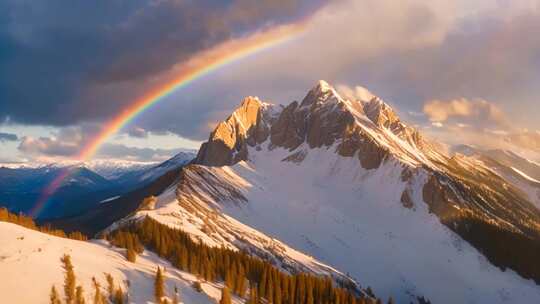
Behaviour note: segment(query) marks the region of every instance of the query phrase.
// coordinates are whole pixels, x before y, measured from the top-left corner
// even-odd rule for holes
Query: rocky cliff
[[[417,131],[403,124],[393,109],[377,97],[367,100],[349,100],[342,98],[326,81],[320,81],[315,87],[311,89],[301,102],[295,101],[283,108],[267,104],[254,97],[248,97],[241,104],[225,121],[219,123],[206,142],[202,145],[196,160],[198,164],[215,166],[230,165],[249,158],[247,147],[256,147],[269,139],[268,145],[270,149],[278,147],[294,150],[304,143],[310,148],[328,147],[336,144],[339,155],[350,157],[354,156],[358,157],[364,168],[373,169],[378,167],[390,151],[397,149],[401,151],[401,155],[405,154],[407,160],[418,164],[426,159],[421,149],[425,142]],[[395,143],[393,136],[399,137],[405,144]]]

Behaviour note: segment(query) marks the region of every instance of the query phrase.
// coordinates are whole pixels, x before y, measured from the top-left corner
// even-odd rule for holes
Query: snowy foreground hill
[[[194,275],[178,270],[165,261],[148,251],[138,257],[135,263],[128,262],[124,256],[124,249],[115,248],[103,241],[97,241],[85,242],[56,237],[18,226],[10,223],[0,222],[0,274],[1,280],[0,289],[1,303],[49,303],[49,293],[53,283],[60,292],[63,288],[64,272],[61,266],[60,258],[65,254],[69,254],[72,259],[77,280],[86,292],[86,303],[93,303],[93,292],[92,277],[96,277],[102,286],[106,286],[105,273],[112,275],[116,283],[126,290],[129,281],[129,303],[147,303],[153,301],[154,277],[158,266],[166,269],[166,289],[170,296],[176,286],[179,290],[182,303],[196,304],[215,303],[220,298],[222,286],[209,283],[202,283],[203,292],[199,293],[191,286],[197,279]]]

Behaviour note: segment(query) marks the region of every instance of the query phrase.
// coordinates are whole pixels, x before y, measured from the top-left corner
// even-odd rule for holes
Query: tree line
[[[77,231],[72,232],[67,234],[62,230],[53,228],[49,225],[38,226],[31,217],[26,216],[23,214],[15,214],[10,212],[5,208],[1,207],[0,210],[0,221],[7,222],[19,225],[26,228],[59,237],[72,239],[74,240],[87,241],[87,236]]]
[[[133,222],[109,234],[106,238],[114,245],[125,248],[135,254],[142,252],[143,248],[149,249],[168,261],[181,270],[194,274],[207,281],[214,282],[223,282],[225,287],[223,292],[222,301],[229,302],[230,297],[226,293],[231,293],[241,298],[246,298],[246,303],[255,304],[265,303],[280,304],[361,304],[383,303],[374,296],[370,289],[368,293],[358,292],[352,285],[337,286],[330,277],[321,277],[306,273],[300,273],[290,274],[259,258],[251,256],[242,251],[236,251],[222,247],[210,247],[200,242],[194,241],[190,235],[180,230],[171,228],[147,217],[142,220]]]
[[[538,284],[540,284],[540,237],[535,239],[531,238],[524,234],[510,231],[487,222],[482,218],[469,212],[452,219],[450,227],[458,234],[472,245],[484,255],[490,262],[504,271],[508,268],[514,270],[525,279],[533,279]]]

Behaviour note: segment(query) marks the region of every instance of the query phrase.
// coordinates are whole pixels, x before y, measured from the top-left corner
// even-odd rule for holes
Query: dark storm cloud
[[[256,6],[253,1],[235,0],[224,1],[218,0],[184,1],[177,0],[151,1],[38,1],[8,0],[0,2],[0,120],[8,119],[14,122],[31,124],[66,125],[91,120],[102,120],[115,114],[147,86],[149,81],[170,69],[174,65],[201,50],[232,37],[246,33],[267,25],[289,21],[313,10],[313,2],[305,0],[258,1]]]
[[[0,142],[16,141],[18,140],[18,136],[15,134],[0,132]]]

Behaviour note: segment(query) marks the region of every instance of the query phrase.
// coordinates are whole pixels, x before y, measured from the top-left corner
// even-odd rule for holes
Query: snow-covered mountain
[[[514,152],[507,150],[485,150],[469,146],[458,146],[453,149],[453,153],[461,153],[475,159],[495,172],[507,181],[513,186],[520,190],[525,197],[540,209],[540,164],[532,160],[530,160]]]
[[[59,188],[48,200],[50,206],[56,206],[52,209],[46,208],[41,215],[46,217],[53,216],[51,217],[78,213],[92,206],[94,200],[100,198],[100,193],[105,192],[110,188],[110,183],[107,179],[83,166],[59,166],[55,164],[36,167],[9,168],[3,167],[0,168],[0,206],[4,206],[15,212],[29,212],[40,199],[42,199],[43,191],[59,176],[66,175]],[[72,204],[76,197],[77,202]]]
[[[105,178],[109,180],[115,180],[120,179],[123,175],[135,172],[145,171],[159,164],[155,162],[139,162],[135,161],[117,160],[99,159],[97,160],[93,160],[82,163],[81,165],[97,173]]]
[[[364,100],[349,100],[342,97],[326,82],[320,81],[303,100],[283,107],[264,103],[254,97],[247,97],[232,115],[218,125],[201,148],[194,163],[183,168],[176,183],[160,195],[152,209],[140,211],[129,218],[147,215],[161,222],[181,228],[207,244],[242,249],[270,257],[283,267],[295,267],[315,271],[323,263],[362,282],[366,282],[382,297],[394,296],[401,303],[413,302],[416,296],[424,296],[436,303],[531,303],[540,301],[540,289],[531,278],[540,279],[537,258],[540,247],[540,212],[520,190],[478,159],[462,155],[448,156],[441,152],[415,129],[404,124],[392,108],[376,96],[365,94]]]
[[[153,181],[168,172],[179,168],[193,160],[196,154],[195,151],[185,150],[187,151],[180,152],[171,158],[161,163],[137,168],[133,168],[130,170],[125,170],[118,174],[118,172],[113,180],[119,184],[124,185],[134,184],[140,186]]]

